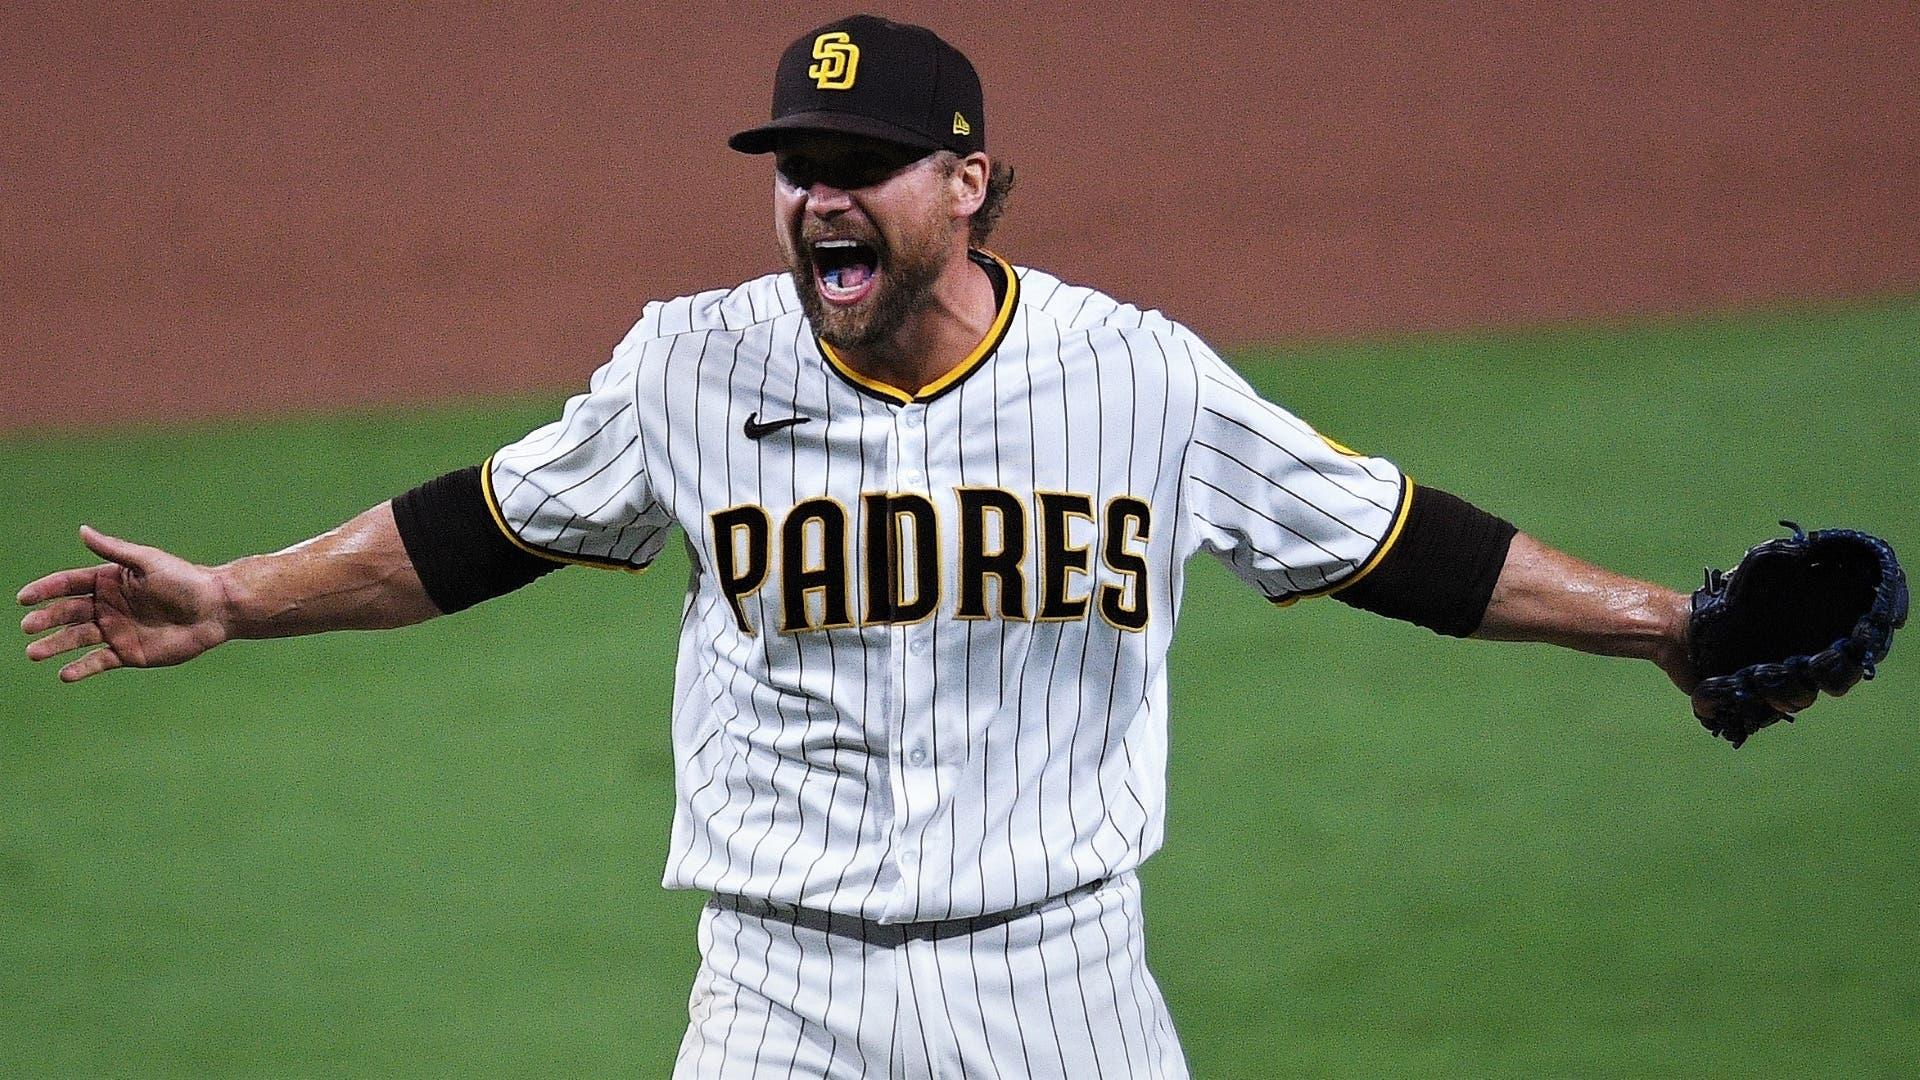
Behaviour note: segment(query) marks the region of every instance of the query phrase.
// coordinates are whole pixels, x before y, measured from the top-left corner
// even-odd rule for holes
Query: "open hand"
[[[59,678],[68,683],[123,666],[154,667],[180,664],[228,640],[223,616],[225,596],[214,572],[156,548],[112,537],[82,525],[79,538],[94,553],[110,561],[99,565],[55,572],[26,585],[17,595],[21,605],[44,605],[24,616],[22,630],[31,635],[53,630],[26,647],[27,658],[38,662],[72,650],[100,645],[60,668]]]

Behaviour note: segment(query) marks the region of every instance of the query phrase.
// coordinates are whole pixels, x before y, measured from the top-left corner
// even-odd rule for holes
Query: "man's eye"
[[[782,162],[778,165],[778,172],[792,186],[798,188],[809,188],[818,178],[818,171],[811,162],[801,159],[795,159]]]
[[[789,185],[802,190],[821,182],[842,190],[856,190],[880,184],[904,167],[904,163],[882,156],[860,156],[823,162],[804,157],[796,157],[777,163],[777,170]]]

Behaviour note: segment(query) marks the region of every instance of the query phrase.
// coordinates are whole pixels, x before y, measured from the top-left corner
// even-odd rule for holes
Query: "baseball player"
[[[120,667],[178,664],[228,640],[412,624],[508,592],[568,563],[638,570],[680,534],[691,560],[672,707],[677,799],[664,885],[709,892],[678,1077],[1185,1077],[1186,1063],[1144,953],[1137,867],[1162,843],[1168,725],[1167,660],[1190,556],[1205,550],[1279,606],[1319,594],[1452,635],[1535,640],[1654,661],[1686,690],[1686,597],[1576,561],[1378,458],[1348,451],[1257,394],[1194,333],[1165,317],[986,251],[1012,175],[989,156],[981,83],[967,58],[929,30],[858,16],[803,34],[778,61],[771,121],[732,136],[735,150],[770,155],[781,273],[652,305],[559,418],[469,468],[430,481],[294,548],[208,568],[83,527],[81,540],[107,562],[48,575],[21,590],[33,660],[96,645],[60,670],[69,682]]]

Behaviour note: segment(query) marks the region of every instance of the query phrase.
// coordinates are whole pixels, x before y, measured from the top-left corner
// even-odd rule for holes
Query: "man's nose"
[[[807,189],[806,204],[807,211],[820,217],[844,211],[851,207],[851,199],[846,190],[832,185],[824,181],[817,181]]]

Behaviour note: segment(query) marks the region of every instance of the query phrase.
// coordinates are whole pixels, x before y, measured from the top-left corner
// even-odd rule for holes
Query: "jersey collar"
[[[928,402],[952,389],[989,359],[1007,334],[1019,297],[1020,283],[1011,265],[997,255],[977,248],[969,252],[969,257],[999,282],[1004,282],[996,315],[983,339],[963,361],[937,380],[911,392],[861,374],[845,362],[830,345],[816,337],[816,345],[832,370],[856,389],[891,403],[903,405]]]

